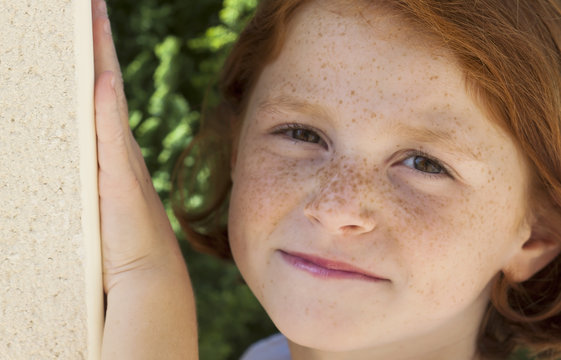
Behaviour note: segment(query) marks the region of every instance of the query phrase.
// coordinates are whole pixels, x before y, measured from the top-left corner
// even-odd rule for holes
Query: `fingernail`
[[[111,33],[111,28],[109,20],[107,19],[104,23],[103,27],[105,32],[110,35]]]
[[[115,90],[115,77],[116,76],[112,75],[110,83],[113,90]]]

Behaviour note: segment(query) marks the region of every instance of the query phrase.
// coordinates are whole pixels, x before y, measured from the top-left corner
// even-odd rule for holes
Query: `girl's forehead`
[[[307,2],[297,11],[293,23],[304,20],[317,30],[317,36],[344,35],[351,25],[360,28],[365,32],[373,31],[379,41],[402,43],[412,47],[425,48],[437,52],[446,53],[443,49],[441,39],[421,26],[410,16],[398,8],[390,1],[361,0],[357,1],[325,0]]]
[[[333,3],[339,5],[340,1],[328,1],[332,6],[319,2],[313,2],[302,8],[292,22],[279,57],[265,68],[264,79],[269,79],[268,85],[255,94],[259,101],[267,101],[268,97],[282,97],[303,88],[306,96],[311,97],[317,94],[338,93],[344,88],[354,87],[349,94],[340,94],[341,101],[362,96],[391,96],[394,102],[400,101],[407,104],[418,102],[428,103],[438,111],[442,111],[442,107],[455,103],[453,95],[466,95],[463,73],[452,55],[436,41],[411,27],[392,12],[370,7],[364,10],[357,6],[354,12],[346,11],[342,14],[333,11]],[[421,82],[431,87],[431,91],[415,92]]]
[[[370,63],[378,61],[377,70],[382,71],[383,51],[401,50],[400,58],[386,59],[395,64],[402,64],[409,71],[417,71],[421,68],[415,65],[424,60],[424,72],[432,71],[432,67],[442,68],[440,61],[458,66],[453,70],[461,72],[453,54],[444,45],[441,39],[424,29],[400,12],[387,6],[379,6],[380,2],[360,1],[347,2],[335,0],[309,2],[297,11],[296,15],[289,24],[288,31],[281,54],[293,51],[310,55],[310,61],[322,61],[321,66],[325,67],[342,65],[347,57],[354,57],[353,65],[359,66],[354,72],[364,70]],[[342,74],[348,69],[340,68]]]

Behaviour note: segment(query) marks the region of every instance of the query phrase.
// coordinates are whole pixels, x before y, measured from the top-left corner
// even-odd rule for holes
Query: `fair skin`
[[[233,161],[233,187],[230,206],[229,233],[234,258],[246,281],[281,332],[288,337],[293,359],[474,359],[477,332],[489,297],[489,283],[500,271],[510,266],[532,234],[527,209],[528,169],[514,142],[492,122],[467,93],[462,72],[449,53],[380,9],[363,9],[362,13],[318,2],[299,10],[279,58],[265,68],[252,94],[241,130],[237,153]],[[344,273],[332,270],[345,269],[337,261],[359,269]],[[375,280],[356,273],[376,274]]]
[[[279,58],[265,68],[250,99],[233,158],[233,181],[229,225],[233,254],[242,274],[277,326],[289,339],[293,360],[323,359],[474,359],[476,333],[489,298],[489,282],[501,271],[521,282],[546,265],[559,251],[558,247],[531,237],[534,217],[527,212],[529,171],[516,146],[467,94],[462,74],[450,55],[430,39],[407,27],[399,27],[395,17],[376,9],[364,9],[360,14],[348,6],[338,10],[337,3],[321,1],[299,10]],[[127,107],[104,1],[92,0],[96,87],[95,100],[104,281],[108,301],[102,353],[104,359],[197,359],[197,333],[193,293],[185,263],[136,143],[128,127]]]
[[[107,295],[107,309],[102,348],[102,359],[198,359],[196,319],[193,293],[185,264],[176,240],[162,205],[153,187],[139,148],[128,127],[127,107],[117,59],[110,32],[110,26],[104,1],[92,0],[95,67],[95,106],[99,172],[99,182],[104,288]]]

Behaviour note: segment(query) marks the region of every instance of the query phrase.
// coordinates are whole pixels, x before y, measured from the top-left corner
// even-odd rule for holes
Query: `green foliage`
[[[200,0],[195,1],[175,0],[109,0],[108,4],[116,46],[122,69],[129,106],[130,124],[153,178],[154,185],[163,201],[179,239],[190,269],[197,300],[200,342],[200,358],[204,360],[237,359],[249,344],[275,331],[273,326],[241,278],[235,266],[192,251],[181,233],[169,205],[169,198],[171,173],[180,153],[188,145],[199,128],[201,103],[215,103],[217,96],[212,86],[216,79],[229,47],[236,39],[244,23],[257,4],[256,0]],[[204,187],[205,174],[201,172],[197,178]]]

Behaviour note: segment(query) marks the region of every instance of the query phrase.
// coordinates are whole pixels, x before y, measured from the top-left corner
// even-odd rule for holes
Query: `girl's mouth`
[[[327,279],[353,279],[379,282],[380,281],[390,281],[390,280],[379,276],[349,264],[342,262],[326,259],[312,255],[302,253],[279,250],[282,257],[286,262],[296,268],[304,271],[316,277]]]

